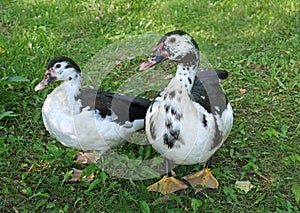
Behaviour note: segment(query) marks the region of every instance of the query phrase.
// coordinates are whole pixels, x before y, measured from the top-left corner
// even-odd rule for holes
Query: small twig
[[[12,135],[16,134],[12,131],[7,131],[9,132],[5,132],[5,133],[0,135],[0,137],[2,137],[7,136],[12,134]]]
[[[12,207],[15,213],[19,213],[19,211],[15,208],[17,207],[13,206]]]
[[[30,199],[22,195],[18,194],[11,194],[4,197],[8,198],[12,198],[17,197],[27,200],[28,200]]]

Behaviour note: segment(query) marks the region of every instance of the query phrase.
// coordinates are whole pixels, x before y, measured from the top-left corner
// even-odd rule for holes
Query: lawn
[[[87,1],[1,0],[0,49],[0,95],[0,212],[7,212],[270,212],[300,212],[300,194],[300,73],[300,2],[295,0],[282,0],[262,1],[222,0],[192,1],[180,0],[163,1],[149,0],[139,1],[117,0]],[[77,150],[64,147],[47,132],[44,126],[41,114],[41,108],[47,95],[58,83],[43,91],[34,92],[34,87],[43,77],[48,61],[56,56],[63,55],[71,57],[85,70],[85,86],[97,86],[106,91],[136,94],[151,98],[163,87],[155,87],[156,91],[145,93],[130,88],[132,82],[145,82],[141,74],[137,74],[135,70],[150,52],[160,35],[175,29],[182,29],[191,34],[198,43],[203,60],[203,65],[229,71],[230,75],[222,84],[234,109],[234,125],[231,133],[225,144],[214,155],[211,169],[221,184],[217,190],[205,189],[196,195],[191,187],[167,196],[147,191],[146,187],[159,178],[141,180],[120,178],[92,164],[86,167],[74,162]],[[125,143],[115,151],[127,159],[150,159],[158,154],[148,145]],[[94,172],[94,179],[90,182],[70,182],[72,168],[83,168],[86,175]],[[176,167],[176,173],[179,178],[200,169],[200,165]],[[103,69],[103,73],[96,81],[90,68],[91,60],[100,60],[98,69]],[[235,186],[236,181],[249,181],[254,186],[247,193]],[[136,38],[146,43],[130,46],[127,41],[132,42]],[[174,72],[171,70],[156,77],[157,81]],[[123,88],[124,82],[129,86]]]

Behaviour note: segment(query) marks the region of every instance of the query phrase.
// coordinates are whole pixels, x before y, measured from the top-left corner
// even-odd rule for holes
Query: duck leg
[[[202,188],[198,188],[195,186],[200,185],[209,188],[215,189],[218,188],[219,184],[216,178],[212,175],[210,167],[211,159],[211,157],[205,164],[202,170],[196,173],[183,177],[183,179],[187,180],[190,184],[195,190],[195,193],[197,193],[202,190]]]
[[[166,170],[166,174],[162,179],[155,183],[147,187],[148,191],[155,191],[160,192],[165,195],[166,194],[172,193],[182,189],[186,189],[188,187],[183,182],[177,179],[173,176],[169,170],[168,165],[168,161],[169,160],[165,159]]]

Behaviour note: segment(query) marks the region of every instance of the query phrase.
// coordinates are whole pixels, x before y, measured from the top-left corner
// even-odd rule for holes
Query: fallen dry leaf
[[[243,96],[247,91],[246,89],[240,88],[239,91]]]
[[[255,186],[253,185],[252,185],[250,181],[236,181],[235,183],[235,187],[245,192],[246,193],[247,193]]]
[[[77,155],[77,159],[73,162],[84,164],[89,164],[96,163],[96,162],[99,158],[99,154],[95,151],[91,152],[78,152]]]
[[[73,173],[72,177],[70,181],[78,181],[82,180],[83,181],[92,182],[94,179],[94,175],[95,177],[94,173],[93,173],[87,177],[88,176],[82,176],[84,177],[80,178],[83,171],[84,170],[78,170],[80,169],[73,168]]]

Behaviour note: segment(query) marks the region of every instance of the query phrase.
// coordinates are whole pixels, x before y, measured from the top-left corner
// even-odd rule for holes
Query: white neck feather
[[[76,77],[78,78],[74,78],[71,80],[66,80],[57,88],[60,93],[64,93],[65,97],[66,97],[67,101],[70,106],[75,104],[76,101],[75,98],[76,97],[79,95],[81,87],[81,83],[80,76]]]
[[[198,62],[196,65],[188,66],[183,64],[179,64],[177,65],[177,69],[175,77],[176,78],[182,83],[189,93],[190,93],[194,83],[195,77],[197,70],[198,66]]]

